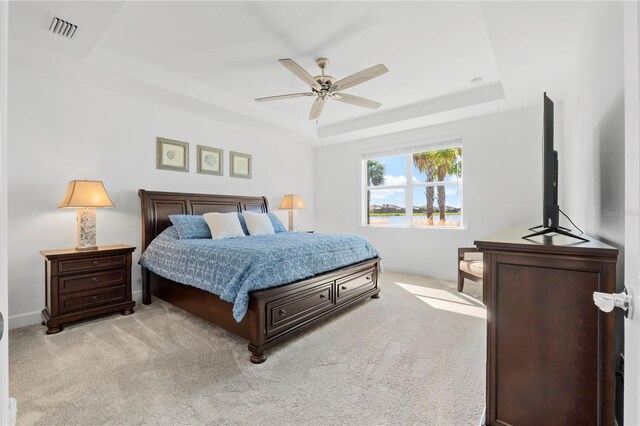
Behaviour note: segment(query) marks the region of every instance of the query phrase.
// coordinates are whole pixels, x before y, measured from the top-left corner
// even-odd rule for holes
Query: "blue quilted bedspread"
[[[376,257],[379,253],[364,239],[357,236],[283,232],[277,234],[218,240],[206,239],[196,239],[180,240],[174,226],[165,230],[152,241],[142,255],[139,264],[161,276],[180,283],[191,285],[218,295],[223,300],[233,303],[233,316],[240,323],[248,308],[249,292],[290,283],[335,269]]]

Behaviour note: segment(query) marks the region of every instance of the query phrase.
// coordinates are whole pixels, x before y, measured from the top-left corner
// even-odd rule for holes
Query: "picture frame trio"
[[[189,172],[189,144],[185,142],[164,138],[157,137],[157,162],[156,169]],[[222,149],[201,145],[197,145],[197,173],[218,176],[224,176],[224,152]],[[229,176],[239,178],[252,179],[252,158],[251,154],[242,153],[234,151],[229,151],[229,167],[230,171]]]

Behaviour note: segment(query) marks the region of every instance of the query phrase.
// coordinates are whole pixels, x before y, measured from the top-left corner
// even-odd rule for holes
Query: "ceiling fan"
[[[281,64],[297,77],[310,86],[312,92],[297,93],[265,97],[254,99],[259,102],[309,96],[315,98],[314,102],[311,108],[309,116],[310,120],[317,119],[320,115],[323,109],[325,102],[328,98],[353,105],[373,109],[379,108],[382,104],[368,99],[340,92],[340,91],[365,82],[389,71],[382,63],[363,70],[337,81],[334,77],[325,74],[325,69],[330,61],[326,58],[319,58],[315,60],[321,71],[321,75],[313,77],[292,59],[287,58],[278,60]]]

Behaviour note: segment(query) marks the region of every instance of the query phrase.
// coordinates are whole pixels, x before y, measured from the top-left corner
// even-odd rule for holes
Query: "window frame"
[[[445,138],[439,138],[429,143],[413,144],[379,149],[371,151],[360,152],[360,191],[359,227],[370,228],[390,228],[394,229],[403,228],[411,229],[460,230],[466,229],[464,201],[464,160],[460,178],[433,182],[413,183],[413,165],[412,154],[419,152],[437,151],[449,148],[461,148],[461,161],[465,152],[462,134]],[[425,225],[414,225],[413,220],[413,189],[418,188],[445,186],[455,184],[460,186],[460,192],[461,217],[459,226]],[[367,224],[367,192],[378,189],[405,189],[405,223],[401,225],[387,224]],[[368,186],[367,163],[370,160],[404,155],[406,160],[406,172],[407,184],[401,185]]]

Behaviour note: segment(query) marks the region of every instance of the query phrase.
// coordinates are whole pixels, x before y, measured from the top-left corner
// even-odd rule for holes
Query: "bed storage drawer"
[[[296,324],[317,316],[317,314],[325,310],[330,310],[333,306],[333,281],[329,281],[313,287],[267,303],[266,309],[267,319],[267,336],[273,335]]]
[[[376,277],[374,267],[354,274],[336,281],[336,291],[337,295],[336,302],[340,303],[373,289],[376,287]]]

